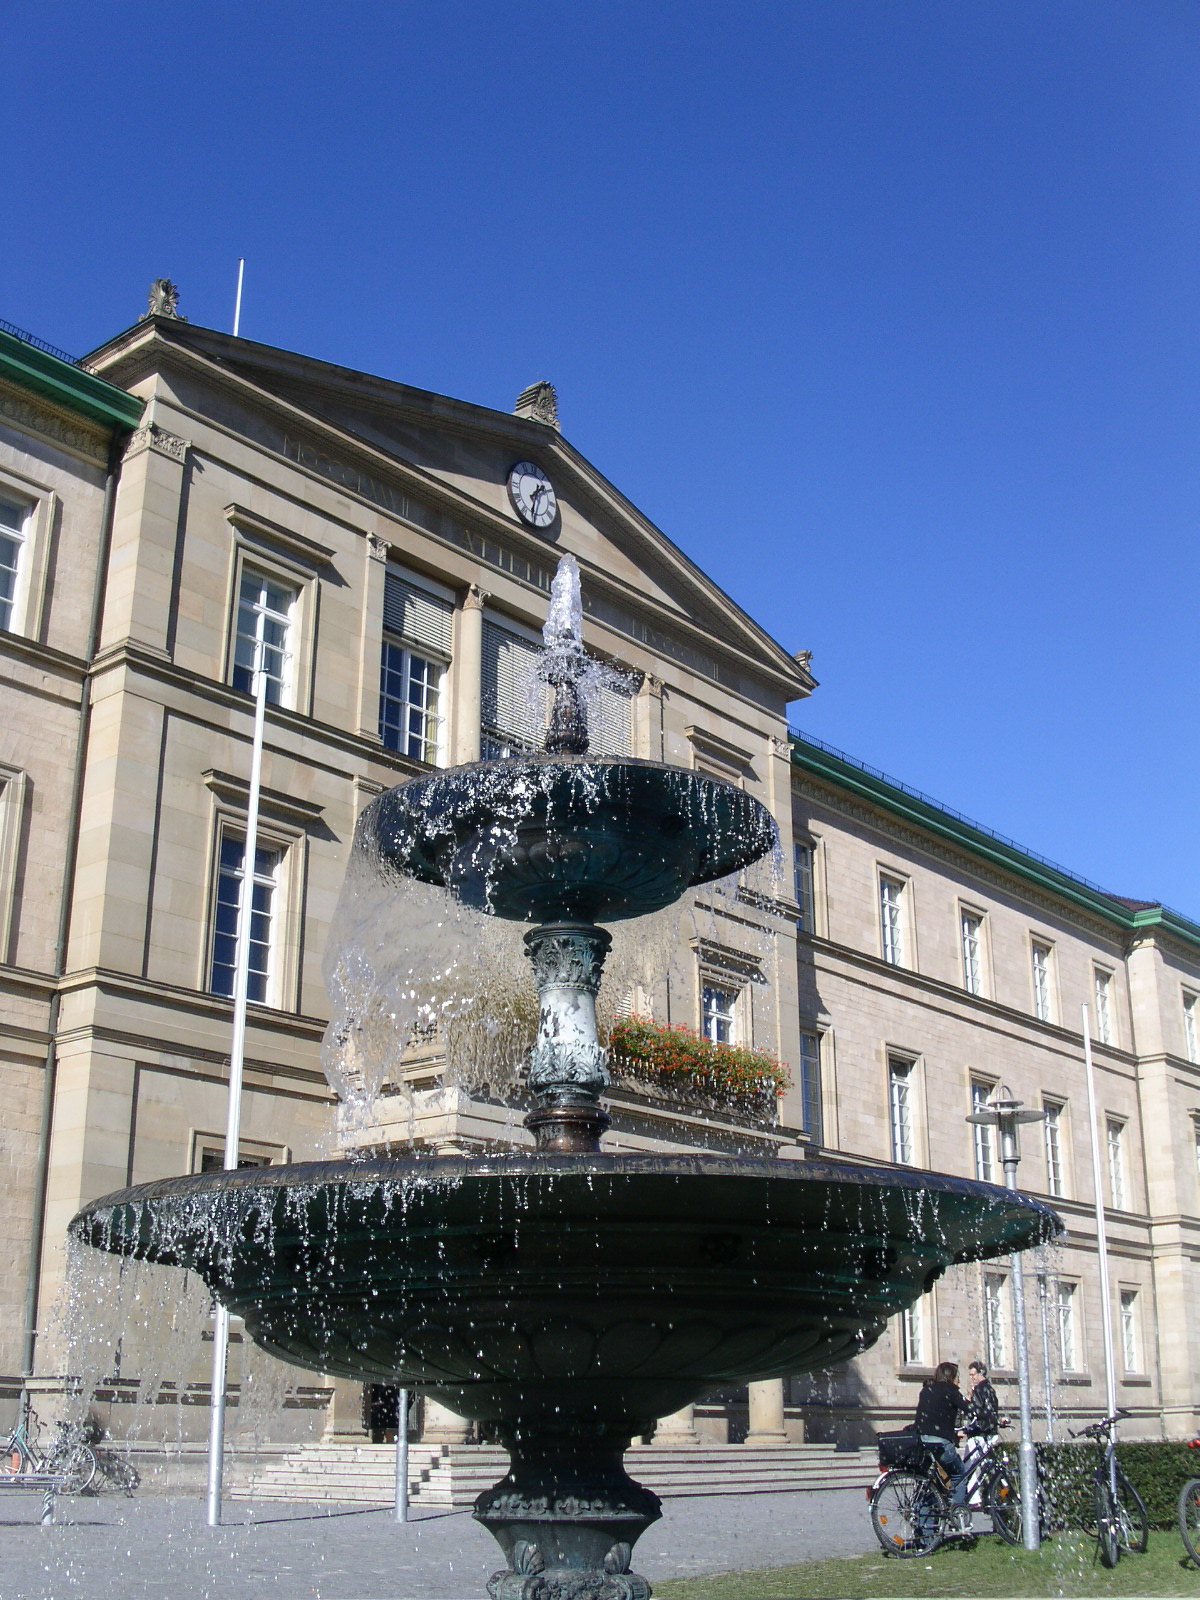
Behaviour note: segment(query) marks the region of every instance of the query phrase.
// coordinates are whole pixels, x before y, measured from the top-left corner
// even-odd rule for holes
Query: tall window
[[[794,843],[794,896],[799,909],[799,926],[801,930],[811,933],[815,932],[815,909],[813,876],[814,852],[811,843]]]
[[[1076,1284],[1059,1279],[1056,1286],[1056,1304],[1060,1358],[1063,1371],[1079,1371],[1076,1319]]]
[[[1198,1037],[1198,1011],[1200,1007],[1197,996],[1185,992],[1183,996],[1183,1010],[1185,1045],[1188,1060],[1194,1063],[1200,1062],[1200,1037]]]
[[[235,689],[248,693],[253,692],[253,677],[257,644],[262,644],[262,665],[267,678],[266,695],[268,703],[279,705],[286,702],[290,685],[290,642],[297,590],[248,566],[243,569],[239,594],[232,683]]]
[[[1051,950],[1047,945],[1034,941],[1032,945],[1032,966],[1034,1009],[1035,1015],[1039,1020],[1051,1021],[1050,968]]]
[[[1128,1373],[1137,1373],[1140,1369],[1138,1331],[1137,1324],[1137,1290],[1121,1290],[1120,1295],[1120,1319],[1124,1370]]]
[[[1044,1099],[1044,1130],[1047,1176],[1047,1191],[1053,1197],[1065,1197],[1062,1145],[1062,1126],[1063,1104]]]
[[[984,1272],[984,1325],[988,1365],[998,1369],[1008,1368],[1009,1363],[1008,1334],[1006,1312],[1004,1301],[1006,1277],[1003,1273]]]
[[[704,984],[702,992],[702,1020],[704,1037],[712,1042],[725,1044],[733,1042],[734,1023],[734,1010],[737,996],[734,990],[710,984]]]
[[[0,629],[8,631],[13,626],[19,569],[29,518],[29,507],[5,498],[0,498]]]
[[[210,988],[213,993],[229,997],[234,994],[238,946],[238,922],[245,877],[245,840],[226,834],[221,839]],[[271,978],[275,927],[275,901],[282,851],[259,847],[256,853],[250,923],[248,997],[252,1002],[267,1003]]]
[[[892,1055],[889,1059],[889,1087],[892,1158],[897,1164],[915,1165],[915,1153],[913,1127],[913,1084],[914,1062]]]
[[[900,1320],[901,1330],[901,1360],[905,1366],[916,1366],[923,1365],[925,1360],[923,1319],[921,1303],[918,1301],[908,1307],[903,1313]]]
[[[818,1141],[821,1137],[821,1079],[820,1038],[816,1033],[801,1033],[800,1069],[803,1125],[804,1131]]]
[[[904,960],[903,917],[903,900],[904,884],[898,880],[883,876],[879,879],[882,951],[884,961],[893,965],[902,965]]]
[[[970,994],[979,995],[983,992],[982,957],[982,918],[965,910],[961,915],[961,935],[964,987]]]
[[[1113,1043],[1113,1030],[1111,1006],[1111,985],[1112,973],[1097,967],[1094,971],[1097,1036],[1099,1041],[1108,1044]]]
[[[389,570],[386,576],[384,610],[384,637],[382,646],[379,733],[385,747],[432,765],[444,759],[444,689],[445,667],[450,658],[452,611],[450,604]]]
[[[1109,1116],[1106,1120],[1108,1165],[1110,1186],[1110,1204],[1115,1209],[1121,1210],[1126,1208],[1126,1179],[1124,1161],[1124,1122]]]
[[[976,1179],[989,1183],[995,1181],[994,1144],[995,1128],[990,1124],[973,1124]],[[971,1093],[972,1113],[987,1111],[992,1086],[983,1080],[971,1079]]]

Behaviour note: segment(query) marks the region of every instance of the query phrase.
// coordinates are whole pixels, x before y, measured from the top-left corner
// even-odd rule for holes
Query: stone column
[[[694,1446],[700,1442],[694,1423],[694,1405],[687,1405],[680,1410],[659,1420],[651,1443],[660,1446]]]
[[[424,1402],[424,1423],[421,1443],[445,1445],[461,1444],[468,1441],[471,1431],[471,1423],[451,1412],[447,1407],[427,1396]]]
[[[387,540],[371,532],[365,540],[361,619],[357,727],[358,736],[379,742],[380,696],[380,672],[387,565],[391,548]]]
[[[359,1382],[338,1377],[334,1382],[326,1415],[323,1437],[326,1441],[361,1441],[368,1435],[364,1423],[364,1386]]]
[[[745,1442],[749,1445],[784,1445],[788,1442],[784,1426],[784,1391],[782,1378],[751,1382],[748,1386],[749,1400],[749,1430]]]
[[[461,764],[479,761],[481,751],[481,697],[483,609],[487,596],[477,585],[472,584],[467,591],[458,620],[458,649],[454,672],[455,684],[454,763]]]

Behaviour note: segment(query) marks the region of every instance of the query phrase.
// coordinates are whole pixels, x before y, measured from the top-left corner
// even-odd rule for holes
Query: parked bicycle
[[[998,1450],[1000,1442],[998,1434],[973,1453],[968,1463],[968,1495],[965,1507],[956,1507],[951,1500],[949,1476],[926,1445],[913,1432],[879,1436],[880,1475],[867,1493],[874,1530],[884,1552],[904,1558],[926,1555],[944,1542],[977,1538],[972,1518],[977,1510],[989,1514],[995,1531],[1009,1542],[1021,1542],[1019,1499],[1015,1476]]]
[[[1194,1563],[1200,1567],[1200,1476],[1189,1480],[1182,1488],[1178,1503],[1178,1525],[1185,1548]],[[1200,1452],[1200,1437],[1189,1442],[1190,1448],[1196,1452]]]
[[[10,1476],[31,1475],[60,1478],[65,1492],[78,1493],[90,1487],[96,1475],[98,1463],[95,1454],[77,1426],[64,1422],[58,1423],[56,1437],[43,1453],[36,1440],[42,1426],[31,1406],[26,1415],[0,1444],[0,1468]]]
[[[1148,1548],[1149,1526],[1145,1505],[1121,1468],[1117,1457],[1114,1433],[1117,1423],[1131,1413],[1119,1408],[1112,1415],[1073,1434],[1073,1438],[1092,1438],[1103,1447],[1102,1461],[1095,1474],[1094,1491],[1097,1537],[1101,1562],[1105,1567],[1116,1568],[1122,1552],[1144,1554]]]

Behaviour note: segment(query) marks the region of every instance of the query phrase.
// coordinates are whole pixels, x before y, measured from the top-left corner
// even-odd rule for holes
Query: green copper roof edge
[[[134,430],[140,421],[144,408],[142,400],[91,374],[0,330],[0,375],[11,383],[30,390],[108,430]]]
[[[793,764],[858,795],[914,825],[955,844],[975,856],[1095,914],[1127,933],[1143,928],[1159,927],[1186,943],[1200,949],[1200,926],[1179,914],[1157,905],[1134,912],[1101,892],[1093,890],[1019,850],[996,839],[953,816],[812,745],[792,733],[791,738]]]

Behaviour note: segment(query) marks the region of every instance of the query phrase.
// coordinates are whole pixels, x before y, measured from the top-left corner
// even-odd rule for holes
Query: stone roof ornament
[[[158,278],[151,284],[147,311],[140,317],[139,321],[155,316],[162,316],[184,321],[189,320],[179,312],[179,289],[169,278]]]
[[[544,380],[539,380],[522,391],[515,404],[514,414],[532,419],[555,428],[560,429],[557,394],[554,385]]]

